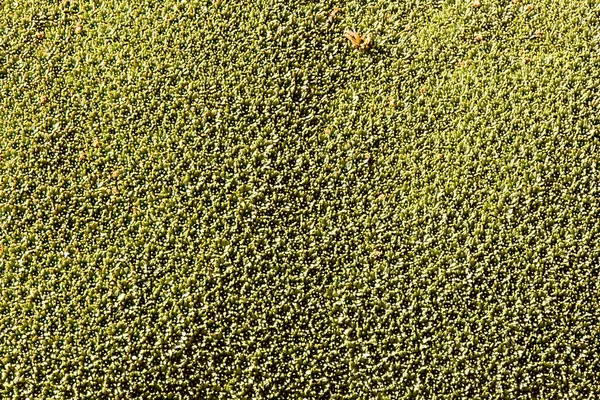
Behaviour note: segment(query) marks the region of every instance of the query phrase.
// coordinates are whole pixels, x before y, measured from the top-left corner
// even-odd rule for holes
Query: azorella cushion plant
[[[0,399],[593,399],[600,394],[600,274],[600,3],[595,0],[320,0],[0,0]]]

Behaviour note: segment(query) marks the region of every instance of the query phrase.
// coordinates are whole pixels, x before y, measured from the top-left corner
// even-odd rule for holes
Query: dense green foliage
[[[0,2],[0,399],[249,399],[386,399],[593,398],[600,393],[599,261],[600,257],[600,123],[598,115],[600,74],[600,4],[594,0],[485,1],[429,0],[300,1],[266,0],[8,0]],[[357,50],[344,35],[347,29],[372,37],[372,43]]]

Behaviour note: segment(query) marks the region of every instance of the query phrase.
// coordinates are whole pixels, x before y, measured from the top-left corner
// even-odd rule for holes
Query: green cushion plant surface
[[[595,0],[318,0],[1,0],[0,5],[0,399],[592,399],[600,395],[600,116],[600,3]]]

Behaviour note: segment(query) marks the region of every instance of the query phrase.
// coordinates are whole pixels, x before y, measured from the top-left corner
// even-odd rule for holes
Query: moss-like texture
[[[0,399],[565,399],[594,398],[600,391],[599,261],[600,257],[600,129],[598,116],[600,73],[600,7],[597,1],[531,0],[430,1],[88,0],[75,1],[9,0],[0,2]]]

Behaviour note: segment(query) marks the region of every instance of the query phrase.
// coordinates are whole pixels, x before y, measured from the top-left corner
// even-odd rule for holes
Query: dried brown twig
[[[369,36],[362,36],[356,32],[351,30],[347,30],[343,36],[348,39],[352,43],[353,47],[360,51],[367,51],[371,48],[372,44],[372,38]]]

